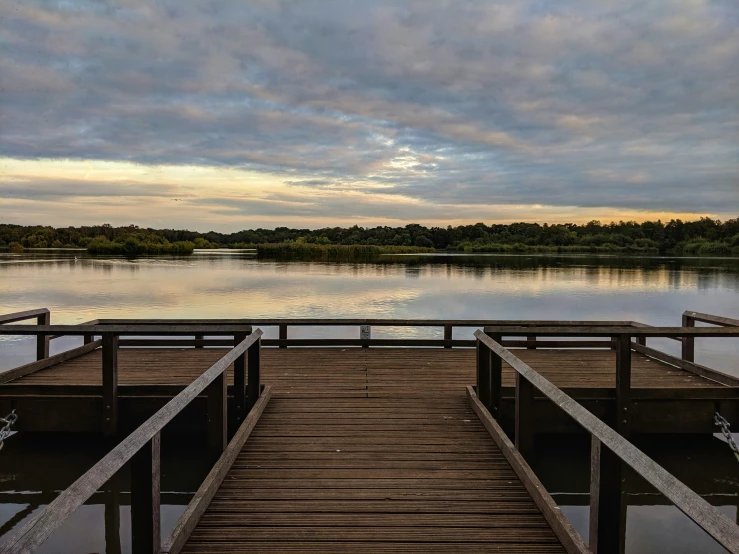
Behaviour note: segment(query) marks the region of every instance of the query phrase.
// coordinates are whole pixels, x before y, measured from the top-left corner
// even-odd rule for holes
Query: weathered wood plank
[[[146,445],[133,455],[130,462],[131,478],[131,516],[132,548],[134,552],[144,554],[158,554],[160,550],[160,529],[161,525],[160,506],[160,498],[161,486],[160,482],[161,460],[160,455],[161,433],[156,433]]]
[[[46,308],[38,308],[40,309],[35,309],[11,313],[0,315],[0,324],[7,324],[32,319],[36,319],[40,316],[45,316],[51,312]]]
[[[632,344],[632,349],[638,352],[646,355],[658,360],[675,366],[679,368],[704,378],[709,379],[723,385],[733,387],[739,387],[739,378],[689,361],[678,358],[650,347],[637,344]]]

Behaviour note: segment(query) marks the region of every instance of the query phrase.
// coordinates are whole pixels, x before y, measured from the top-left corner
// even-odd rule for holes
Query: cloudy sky
[[[0,0],[0,222],[61,225],[104,223],[230,230],[261,226],[387,225],[527,221],[551,222],[713,216],[725,219],[739,215],[739,4],[734,0],[615,1],[517,0],[508,2],[329,0],[209,2],[174,0],[113,2]]]

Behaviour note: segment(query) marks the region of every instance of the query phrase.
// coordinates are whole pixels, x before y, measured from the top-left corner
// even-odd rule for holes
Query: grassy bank
[[[575,245],[567,246],[527,245],[522,243],[506,244],[474,244],[464,243],[459,246],[459,251],[470,253],[586,253],[612,253],[635,254],[659,254],[659,249],[656,247],[631,245],[625,246],[620,246],[611,244],[584,246]]]
[[[343,245],[323,245],[308,243],[294,242],[292,243],[264,244],[257,245],[257,257],[262,258],[285,259],[318,260],[323,261],[351,261],[370,260],[384,254],[429,253],[435,252],[434,248],[406,246]]]

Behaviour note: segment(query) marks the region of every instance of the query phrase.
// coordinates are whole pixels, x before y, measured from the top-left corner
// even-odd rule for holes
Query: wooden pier
[[[49,318],[38,310],[1,317],[0,333],[39,336],[38,360],[0,376],[0,413],[16,408],[21,431],[93,432],[125,436],[119,446],[0,546],[0,552],[30,552],[124,465],[130,466],[133,540],[135,552],[601,552],[623,551],[623,499],[620,474],[628,465],[731,552],[739,552],[739,527],[631,445],[627,438],[634,433],[711,433],[716,410],[739,427],[739,379],[694,363],[694,339],[702,337],[739,337],[739,321],[687,311],[680,327],[658,328],[631,322],[317,320],[220,320],[216,321],[98,320],[77,326],[49,325]],[[537,433],[587,432],[592,436],[590,544],[574,531],[525,460],[532,455]],[[168,539],[159,539],[159,434],[202,428],[213,467]],[[301,326],[362,326],[359,339],[289,339],[289,328]],[[368,328],[387,327],[439,327],[444,335],[437,339],[372,339]],[[85,346],[49,358],[47,341],[65,335],[84,336]],[[645,346],[649,337],[671,337],[684,343],[680,359]],[[474,340],[452,338],[457,327],[477,328]],[[260,327],[278,326],[278,339],[264,339]],[[12,325],[21,318],[39,318],[36,325]],[[714,327],[694,327],[694,322],[714,323]]]

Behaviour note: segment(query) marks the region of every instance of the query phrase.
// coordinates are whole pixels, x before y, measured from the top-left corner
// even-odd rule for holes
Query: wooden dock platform
[[[668,499],[723,547],[739,554],[739,527],[629,442],[632,433],[713,431],[713,414],[719,411],[732,422],[739,418],[739,379],[694,363],[693,343],[697,336],[739,337],[739,321],[692,312],[679,328],[655,328],[632,322],[380,322],[385,325],[444,326],[443,340],[370,339],[366,321],[355,322],[362,327],[360,339],[287,339],[287,323],[279,323],[279,340],[262,340],[263,332],[242,321],[193,322],[93,322],[79,326],[50,326],[47,311],[5,315],[5,323],[39,316],[37,326],[0,325],[0,332],[38,336],[38,361],[0,375],[0,411],[12,408],[21,416],[21,431],[80,431],[127,435],[105,457],[0,545],[0,553],[32,552],[70,515],[125,466],[130,467],[132,550],[156,554],[243,552],[426,552],[621,553],[625,543],[623,472],[628,467]],[[575,430],[591,435],[589,546],[576,533],[530,467],[536,433]],[[161,432],[182,426],[192,433],[200,423],[207,437],[204,452],[213,466],[166,540],[160,537]],[[83,335],[85,346],[56,356],[48,356],[48,340],[63,335]],[[683,341],[682,359],[645,347],[647,337],[673,337]],[[474,341],[453,339],[453,325],[478,327]],[[695,328],[691,321],[715,322],[721,329]]]
[[[475,350],[471,348],[344,348],[298,347],[294,348],[264,348],[262,352],[262,379],[277,397],[381,398],[397,396],[435,397],[452,393],[463,395],[464,387],[475,383]],[[95,432],[100,430],[102,403],[102,350],[96,349],[91,352],[0,385],[0,413],[15,407],[24,416],[19,422],[20,429],[27,431]],[[721,411],[733,417],[739,398],[739,387],[730,387],[634,351],[631,360],[631,393],[634,404],[634,428],[636,432],[712,432],[712,416],[717,404],[725,404]],[[118,355],[118,391],[123,429],[132,429],[186,386],[224,354],[221,348],[131,348],[120,348]],[[615,398],[616,354],[612,349],[520,349],[515,351],[519,357],[598,416],[607,419]],[[536,407],[538,432],[556,432],[577,429],[541,397]],[[500,419],[504,427],[509,428],[513,420],[515,378],[513,369],[504,362],[502,378],[503,403]],[[234,385],[232,366],[227,373],[228,386]],[[187,419],[190,430],[198,418],[194,415]]]

